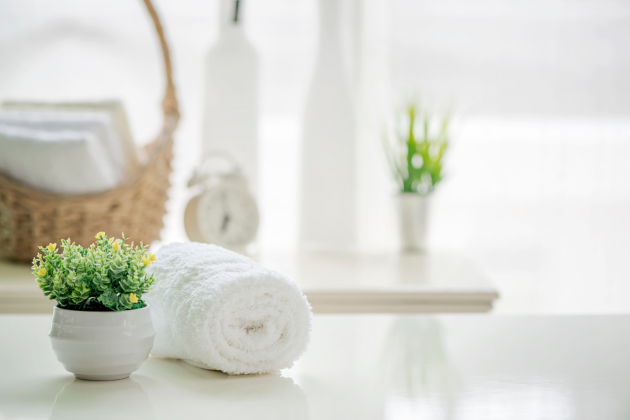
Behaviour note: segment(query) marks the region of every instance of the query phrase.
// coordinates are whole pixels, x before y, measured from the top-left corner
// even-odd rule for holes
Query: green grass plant
[[[409,103],[406,107],[404,112],[398,116],[393,134],[383,136],[383,141],[387,159],[394,177],[399,185],[401,193],[416,193],[422,195],[427,195],[434,191],[435,187],[442,179],[442,161],[449,144],[449,135],[450,115],[441,118],[429,115],[427,111],[415,103]]]

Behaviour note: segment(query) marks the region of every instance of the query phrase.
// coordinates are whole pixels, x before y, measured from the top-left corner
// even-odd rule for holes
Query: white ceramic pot
[[[149,307],[119,312],[92,312],[68,310],[54,307],[52,326],[49,335],[57,358],[63,365],[66,370],[72,373],[78,378],[88,380],[116,380],[126,378],[140,367],[147,358],[153,345],[155,335]]]
[[[429,197],[420,195],[415,193],[400,193],[397,198],[398,202],[399,222],[401,243],[401,247],[404,252],[416,252],[425,253],[427,250],[428,224],[429,208],[430,201]]]

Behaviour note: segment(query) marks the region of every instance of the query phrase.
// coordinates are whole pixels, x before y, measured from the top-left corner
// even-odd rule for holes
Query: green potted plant
[[[409,103],[406,107],[404,113],[398,116],[395,127],[392,134],[384,136],[384,146],[389,165],[395,179],[399,185],[399,193],[397,197],[402,247],[403,251],[416,252],[426,252],[427,246],[428,220],[430,197],[436,186],[442,179],[442,160],[449,143],[449,116],[431,116],[427,111],[415,103]]]
[[[57,301],[49,334],[53,347],[58,359],[68,371],[74,373],[77,378],[91,380],[113,380],[126,378],[146,360],[152,347],[155,334],[148,305],[143,301],[142,296],[149,291],[156,279],[153,275],[146,274],[145,270],[155,259],[154,255],[148,253],[144,245],[127,244],[127,238],[116,240],[107,238],[104,232],[99,232],[96,236],[97,241],[87,249],[62,239],[63,252],[59,252],[56,244],[38,248],[42,251],[33,261],[32,269],[40,288],[46,296]]]

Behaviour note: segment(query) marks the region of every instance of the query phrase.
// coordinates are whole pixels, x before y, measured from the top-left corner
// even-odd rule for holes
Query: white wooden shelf
[[[296,255],[275,256],[262,255],[257,258],[262,264],[279,272],[296,281],[308,298],[315,313],[429,313],[452,312],[486,312],[492,309],[493,301],[499,297],[498,293],[484,277],[475,266],[465,259],[453,254],[404,254],[376,255],[353,253],[305,253]]]
[[[260,263],[279,272],[296,281],[307,297],[315,313],[434,313],[457,312],[486,312],[492,309],[493,301],[499,297],[498,293],[475,267],[463,258],[449,254],[416,255],[412,254],[373,255],[346,253],[311,253],[292,255],[262,255],[256,258]],[[44,297],[31,273],[30,266],[0,262],[0,313],[51,313],[55,302]]]
[[[30,265],[24,264],[16,264],[3,261],[0,261],[0,313],[51,313],[55,303],[44,296],[31,272]]]

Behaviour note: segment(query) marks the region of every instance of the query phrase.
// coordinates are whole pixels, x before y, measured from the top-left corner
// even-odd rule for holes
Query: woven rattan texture
[[[17,261],[30,261],[36,256],[39,246],[69,238],[85,247],[94,242],[94,234],[104,230],[108,236],[120,237],[121,233],[135,242],[149,243],[159,238],[160,231],[163,225],[171,165],[173,140],[172,136],[179,118],[178,106],[173,83],[169,51],[158,16],[149,0],[143,0],[155,26],[163,53],[167,85],[163,103],[164,125],[157,139],[149,145],[149,160],[136,176],[117,188],[96,194],[67,196],[51,194],[38,191],[0,174],[0,257]]]

